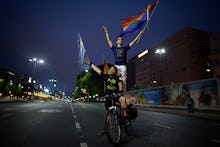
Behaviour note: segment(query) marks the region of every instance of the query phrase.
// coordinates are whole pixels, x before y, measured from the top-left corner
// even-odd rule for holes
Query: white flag
[[[78,38],[77,43],[78,41],[79,55],[79,66],[81,70],[87,70],[91,68],[86,64],[85,65],[84,59],[86,55],[86,50],[83,43],[82,39],[79,33],[78,34]]]

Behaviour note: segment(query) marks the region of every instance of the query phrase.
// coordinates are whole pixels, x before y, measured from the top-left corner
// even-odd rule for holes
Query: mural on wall
[[[131,93],[130,91],[129,96],[130,97],[136,97],[137,99],[137,103],[140,104],[156,105],[160,105],[160,88],[155,88],[153,89],[146,89],[138,91],[133,92]]]
[[[217,82],[217,80],[208,80],[206,81],[200,81],[182,84],[172,85],[174,86],[165,87],[161,88],[161,104],[164,105],[168,105],[185,106],[186,104],[187,98],[190,97],[193,99],[195,107],[201,107],[206,106],[213,107],[217,106],[218,102]]]
[[[132,92],[132,96],[136,97],[138,102],[138,104],[157,105],[167,105],[182,106],[186,106],[187,100],[190,98],[192,98],[195,107],[214,107],[218,106],[219,102],[218,96],[217,79],[212,79],[210,80],[205,80],[192,82],[188,83],[176,84],[169,86],[156,88],[146,89],[141,90]]]

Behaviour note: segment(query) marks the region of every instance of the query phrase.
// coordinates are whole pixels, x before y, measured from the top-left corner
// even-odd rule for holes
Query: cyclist
[[[123,46],[123,40],[122,36],[118,36],[116,40],[116,46],[114,46],[110,38],[107,27],[105,26],[103,26],[103,29],[105,33],[107,41],[109,46],[113,52],[115,57],[115,65],[118,69],[118,74],[123,82],[123,89],[124,93],[126,92],[126,88],[127,72],[127,68],[126,64],[127,60],[127,51],[140,39],[144,32],[144,30],[141,30],[134,40],[130,42],[127,46]]]
[[[88,56],[85,56],[84,60],[86,64],[87,64],[97,73],[103,77],[106,84],[106,94],[109,95],[115,93],[119,93],[121,95],[120,98],[116,99],[113,100],[116,102],[120,102],[122,111],[124,115],[125,119],[125,123],[129,123],[130,121],[128,117],[127,110],[126,98],[122,96],[123,94],[123,89],[122,82],[117,75],[117,68],[114,66],[110,67],[109,73],[107,74],[105,74],[96,66],[89,60]],[[107,111],[112,104],[112,100],[107,97],[106,98],[105,105]],[[103,129],[101,133],[101,134],[105,133]]]

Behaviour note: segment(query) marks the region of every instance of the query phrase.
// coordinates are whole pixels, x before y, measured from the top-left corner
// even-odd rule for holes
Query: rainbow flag
[[[142,14],[140,14],[136,16],[132,16],[126,19],[122,20],[122,22],[123,32],[119,35],[121,36],[125,35],[127,33],[133,33],[139,31],[144,24],[145,22],[150,20],[150,16],[151,16],[154,9],[158,3],[158,1],[155,1],[157,2],[148,5],[141,13]]]

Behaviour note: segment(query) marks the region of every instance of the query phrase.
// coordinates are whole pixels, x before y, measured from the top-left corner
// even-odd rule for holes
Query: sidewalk
[[[209,119],[216,120],[220,120],[220,108],[195,108],[194,112],[190,113],[187,112],[187,107],[170,106],[154,106],[140,105],[136,105],[138,109],[143,110],[149,111],[153,111],[167,113],[171,114],[182,115],[192,117],[204,118]]]
[[[16,98],[4,97],[0,97],[0,104],[3,103],[8,103],[21,102],[27,102],[27,99],[21,98]]]

